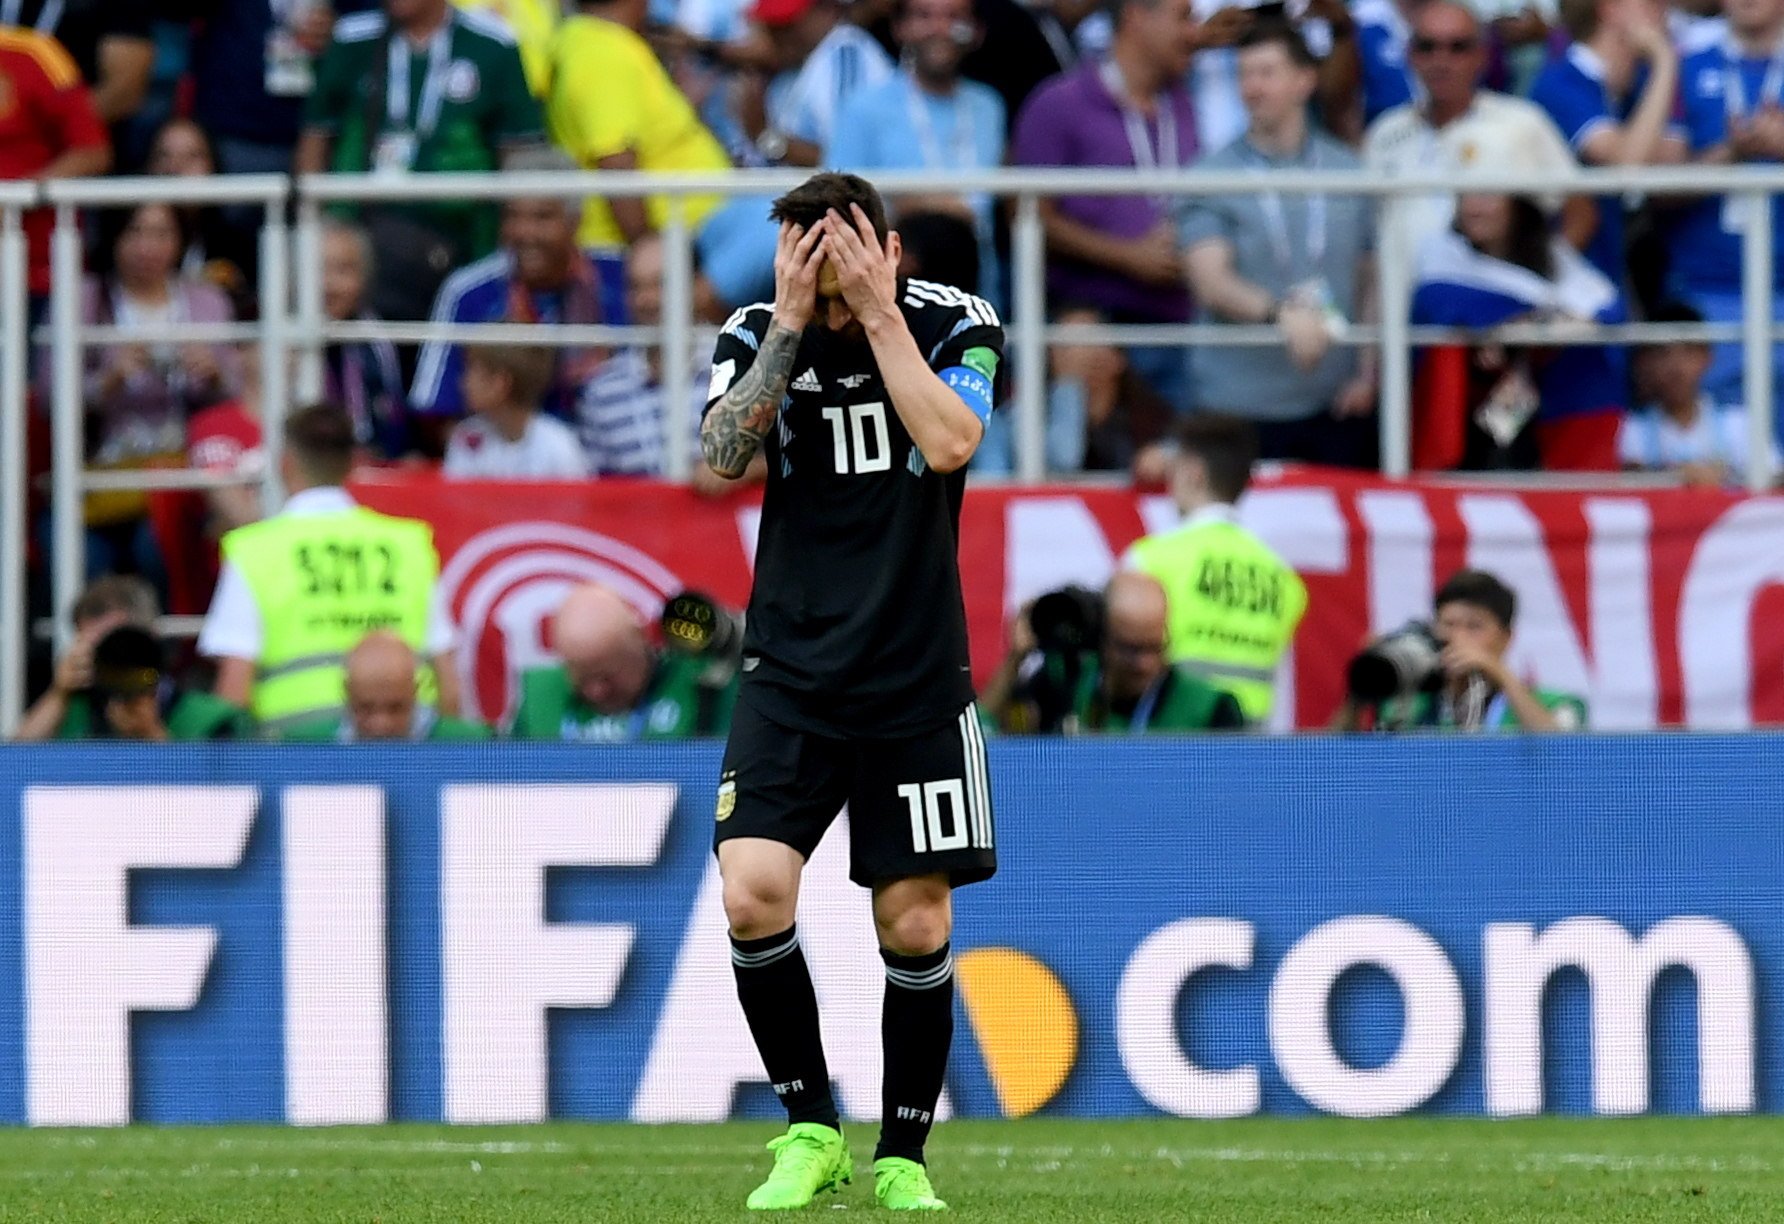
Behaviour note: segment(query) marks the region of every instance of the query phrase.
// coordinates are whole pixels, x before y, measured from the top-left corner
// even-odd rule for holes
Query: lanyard
[[[1138,734],[1145,732],[1160,700],[1166,683],[1171,678],[1171,672],[1169,668],[1148,688],[1137,703],[1129,723],[1129,733]]]
[[[958,90],[953,96],[954,127],[951,156],[940,147],[923,92],[913,76],[907,72],[905,98],[910,121],[918,139],[925,168],[942,169],[973,169],[976,163],[976,142],[970,107]]]
[[[1731,42],[1724,47],[1724,97],[1726,114],[1732,119],[1745,117],[1749,110],[1743,77],[1740,69],[1741,59],[1739,49]],[[1784,103],[1784,45],[1771,56],[1756,101],[1761,107],[1770,99],[1776,103]]]
[[[32,27],[37,32],[43,34],[54,34],[61,21],[65,6],[64,0],[47,0]],[[0,25],[19,26],[23,0],[5,0],[0,6]]]
[[[1135,168],[1143,170],[1158,169],[1178,169],[1182,163],[1175,118],[1169,94],[1161,95],[1157,109],[1158,143],[1155,151],[1143,114],[1129,100],[1120,68],[1112,58],[1105,58],[1099,66],[1099,76],[1120,109]]]
[[[1285,209],[1279,191],[1260,193],[1260,204],[1285,284],[1293,282],[1293,253]],[[1307,223],[1306,252],[1310,275],[1320,276],[1328,241],[1327,197],[1323,193],[1307,196]],[[1273,169],[1272,164],[1247,141],[1244,146],[1248,158],[1259,175],[1269,175]],[[1319,169],[1319,151],[1310,133],[1306,138],[1308,150],[1307,169]]]
[[[451,19],[429,38],[427,73],[422,86],[419,112],[413,130],[418,138],[426,138],[437,126],[442,108],[450,51]],[[409,129],[410,83],[410,54],[407,39],[394,35],[388,42],[387,113],[391,127],[398,130]]]

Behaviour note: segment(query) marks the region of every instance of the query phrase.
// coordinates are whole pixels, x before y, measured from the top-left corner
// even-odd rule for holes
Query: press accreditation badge
[[[386,132],[379,136],[373,151],[372,172],[383,174],[403,174],[409,172],[413,167],[417,150],[417,139],[414,132],[405,130]]]
[[[268,95],[274,97],[305,97],[312,91],[314,82],[313,62],[310,56],[287,29],[277,28],[268,35],[265,42],[265,61],[264,86]]]

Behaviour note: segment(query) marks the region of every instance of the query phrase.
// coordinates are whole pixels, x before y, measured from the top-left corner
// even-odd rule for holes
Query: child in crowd
[[[1635,373],[1637,393],[1645,407],[1624,419],[1619,436],[1619,453],[1627,468],[1673,471],[1687,484],[1713,487],[1743,484],[1749,450],[1749,426],[1745,408],[1737,404],[1714,404],[1701,388],[1712,359],[1712,346],[1701,341],[1652,344],[1636,352]],[[1648,321],[1656,323],[1702,324],[1703,316],[1691,306],[1675,303],[1660,307]],[[1767,470],[1776,476],[1781,460],[1775,441],[1768,441]]]
[[[464,479],[579,479],[588,475],[587,460],[574,431],[557,419],[541,415],[540,404],[553,379],[554,361],[550,350],[539,347],[499,345],[467,346],[461,386],[464,402],[472,414],[455,428],[448,443],[442,471],[446,477]]]

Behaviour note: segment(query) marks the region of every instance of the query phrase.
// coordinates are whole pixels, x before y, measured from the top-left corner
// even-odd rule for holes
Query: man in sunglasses
[[[1387,111],[1369,127],[1362,150],[1366,168],[1386,176],[1463,175],[1472,172],[1568,175],[1577,164],[1564,139],[1546,114],[1532,103],[1482,88],[1479,82],[1487,60],[1480,24],[1470,9],[1452,0],[1431,0],[1414,13],[1408,59],[1425,96]],[[1416,252],[1425,238],[1449,225],[1454,211],[1453,195],[1393,199],[1383,209],[1381,240],[1402,242],[1408,254]],[[1584,247],[1596,226],[1596,210],[1589,199],[1568,200],[1560,227],[1573,246]]]

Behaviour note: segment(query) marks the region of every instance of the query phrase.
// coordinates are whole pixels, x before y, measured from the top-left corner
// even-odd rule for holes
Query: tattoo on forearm
[[[791,376],[801,333],[772,323],[753,363],[705,417],[700,431],[705,462],[718,474],[733,478],[742,475],[774,424]]]

